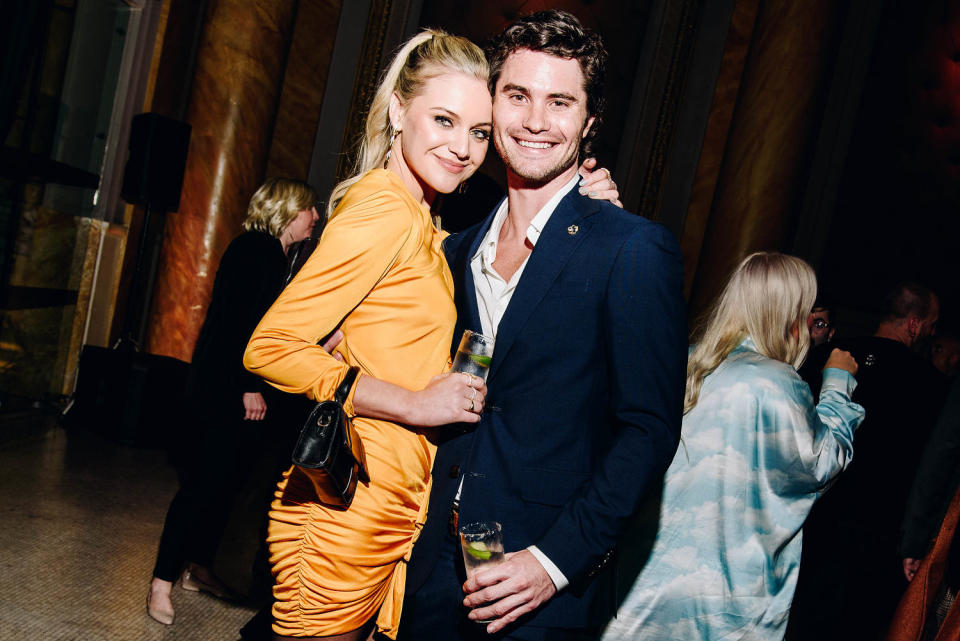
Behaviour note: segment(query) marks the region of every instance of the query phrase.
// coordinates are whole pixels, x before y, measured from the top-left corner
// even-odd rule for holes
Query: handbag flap
[[[342,406],[333,401],[324,401],[316,405],[309,415],[294,450],[293,461],[298,466],[314,469],[323,468],[329,465],[333,457],[335,449],[339,446],[342,437],[335,433],[343,428],[342,424],[346,420]]]

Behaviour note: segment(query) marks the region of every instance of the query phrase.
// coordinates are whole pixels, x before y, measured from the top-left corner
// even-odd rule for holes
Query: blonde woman
[[[754,253],[741,262],[724,288],[689,356],[681,446],[665,477],[659,523],[652,550],[617,615],[604,632],[603,640],[783,639],[797,578],[801,547],[801,527],[814,502],[852,459],[853,433],[864,417],[863,408],[851,401],[857,365],[849,353],[834,349],[823,371],[823,387],[817,405],[796,371],[808,351],[810,339],[806,320],[816,296],[814,271],[801,259],[777,253]]]
[[[184,590],[201,590],[224,598],[233,594],[213,573],[211,567],[228,517],[232,498],[261,450],[264,439],[276,440],[273,420],[278,412],[268,386],[258,377],[243,370],[241,359],[249,336],[282,287],[287,270],[286,254],[290,246],[309,237],[318,218],[315,205],[319,197],[311,187],[295,179],[270,179],[256,191],[249,204],[243,232],[229,244],[219,264],[207,313],[193,353],[187,385],[188,401],[188,423],[178,468],[181,486],[168,510],[147,602],[148,615],[169,626],[175,618],[171,595],[173,583],[181,576]]]

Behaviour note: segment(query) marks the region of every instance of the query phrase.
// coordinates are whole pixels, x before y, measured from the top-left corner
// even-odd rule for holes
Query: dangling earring
[[[394,144],[395,140],[397,136],[400,132],[400,130],[394,130],[391,124],[392,133],[390,137],[390,141],[383,165],[383,168],[386,169],[392,152],[392,148]]]
[[[464,179],[464,181],[460,182],[457,189],[458,193],[462,195],[466,193],[467,189],[467,183]]]

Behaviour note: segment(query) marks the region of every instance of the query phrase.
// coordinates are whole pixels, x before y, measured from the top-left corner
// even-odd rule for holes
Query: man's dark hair
[[[517,19],[501,33],[489,41],[486,47],[487,58],[490,65],[489,88],[493,96],[504,63],[510,54],[523,49],[550,54],[562,58],[577,59],[584,77],[584,89],[587,96],[587,115],[596,119],[579,146],[581,156],[592,153],[592,143],[600,126],[602,113],[604,107],[603,88],[607,57],[607,52],[599,35],[583,26],[575,16],[563,10],[545,10]]]
[[[926,319],[930,313],[934,292],[925,286],[913,281],[900,281],[888,293],[883,301],[882,321],[894,321],[906,319],[910,316],[915,316],[921,319]]]
[[[824,311],[831,315],[831,321],[833,321],[834,307],[835,306],[832,300],[822,295],[818,295],[810,312],[817,310]]]

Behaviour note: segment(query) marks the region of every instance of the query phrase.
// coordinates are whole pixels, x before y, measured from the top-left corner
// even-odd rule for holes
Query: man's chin
[[[506,158],[504,163],[508,171],[521,181],[525,186],[534,187],[545,185],[564,173],[569,170],[572,164],[548,166],[534,165],[526,163],[515,163]]]

